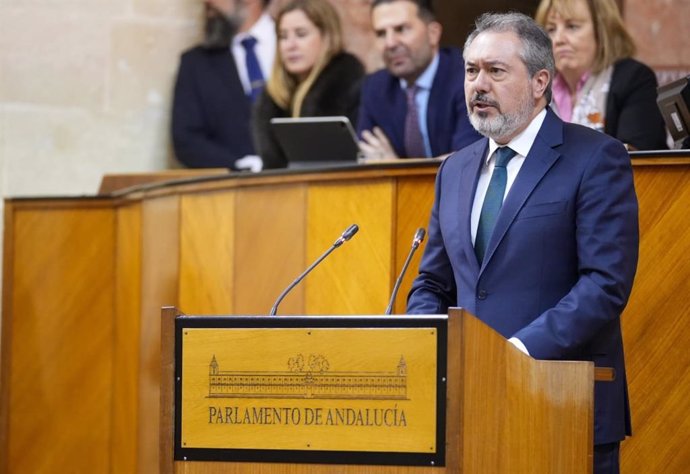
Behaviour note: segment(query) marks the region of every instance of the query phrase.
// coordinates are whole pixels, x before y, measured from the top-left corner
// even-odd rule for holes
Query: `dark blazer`
[[[605,133],[615,137],[624,143],[629,144],[640,150],[668,149],[665,123],[656,102],[658,84],[655,74],[649,67],[633,59],[624,59],[617,62],[614,66],[606,104]]]
[[[201,168],[210,167],[233,168],[235,161],[246,155],[254,153],[250,130],[251,106],[250,101],[245,94],[230,48],[214,49],[206,49],[202,47],[195,47],[182,55],[175,86],[172,116],[172,136],[175,153],[179,161],[191,168]]]
[[[546,118],[502,207],[482,265],[478,263],[471,239],[470,220],[477,181],[489,142],[485,138],[447,158],[439,168],[426,248],[408,299],[408,312],[414,314],[445,314],[450,306],[463,307],[507,338],[519,337],[533,358],[593,361],[598,366],[614,367],[616,374],[615,382],[595,384],[595,444],[619,441],[631,432],[620,318],[631,291],[638,258],[638,208],[629,156],[620,142],[602,133],[577,125],[564,123],[549,109]]]
[[[481,138],[470,124],[467,114],[464,91],[464,64],[460,50],[453,48],[442,48],[440,52],[438,69],[431,88],[426,119],[432,155],[437,156],[458,150]],[[357,130],[361,138],[361,131],[373,129],[375,125],[382,129],[399,157],[408,157],[404,148],[404,125],[407,108],[405,94],[400,85],[400,79],[391,75],[388,70],[384,69],[367,76],[363,86]]]
[[[307,94],[303,102],[300,115],[304,117],[321,116],[347,116],[354,126],[356,120],[359,100],[361,81],[364,75],[364,68],[357,58],[348,53],[340,53],[331,60],[318,77]],[[255,147],[264,162],[264,169],[287,167],[287,160],[270,127],[270,119],[278,117],[291,117],[290,111],[283,109],[276,104],[265,90],[257,101],[252,125]]]

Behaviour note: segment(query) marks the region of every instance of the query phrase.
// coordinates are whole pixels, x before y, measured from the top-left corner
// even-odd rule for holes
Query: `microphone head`
[[[358,232],[359,228],[357,224],[353,224],[347,228],[343,233],[341,237],[344,241],[348,241],[349,240]]]
[[[359,228],[357,224],[353,224],[348,227],[334,243],[333,246],[338,247],[345,242],[349,240],[358,232]]]
[[[426,233],[424,228],[418,228],[414,236],[413,241],[413,245],[415,248],[419,246],[424,240],[425,236],[425,232]]]

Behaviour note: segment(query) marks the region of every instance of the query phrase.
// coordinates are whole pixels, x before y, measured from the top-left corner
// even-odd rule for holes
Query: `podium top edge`
[[[448,314],[438,315],[409,315],[405,314],[387,315],[277,315],[273,316],[265,315],[224,315],[220,314],[216,315],[210,314],[184,314],[176,317],[176,319],[186,320],[189,319],[221,319],[256,320],[304,320],[308,321],[327,320],[368,320],[372,319],[391,320],[438,320],[448,319]]]

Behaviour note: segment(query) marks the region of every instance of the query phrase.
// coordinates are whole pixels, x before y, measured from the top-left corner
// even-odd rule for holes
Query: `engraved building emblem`
[[[407,366],[402,355],[394,371],[386,372],[348,371],[331,371],[330,362],[321,354],[310,354],[306,359],[301,353],[287,360],[287,371],[221,371],[214,354],[209,365],[209,398],[279,398],[401,400],[407,399]]]

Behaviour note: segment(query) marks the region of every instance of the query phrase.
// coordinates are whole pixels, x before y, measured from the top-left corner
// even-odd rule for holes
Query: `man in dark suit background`
[[[274,22],[266,10],[269,0],[204,0],[206,11],[206,38],[204,43],[187,51],[182,55],[175,86],[172,116],[172,136],[175,153],[179,161],[191,168],[216,167],[257,171],[262,169],[261,159],[255,155],[250,128],[252,101],[263,85],[263,80],[269,76],[275,53],[276,41]]]
[[[618,473],[620,441],[631,432],[620,318],[631,291],[638,258],[638,211],[629,156],[621,142],[585,127],[564,123],[549,108],[554,65],[549,37],[527,16],[516,14],[483,14],[464,46],[466,68],[465,91],[471,123],[485,138],[446,158],[438,172],[427,246],[407,302],[409,314],[445,314],[450,306],[463,307],[510,340],[517,348],[538,359],[584,360],[615,369],[615,381],[595,385],[594,473]]]
[[[463,87],[464,70],[459,49],[438,47],[443,27],[435,20],[430,0],[373,0],[371,13],[377,48],[381,51],[386,68],[368,76],[363,85],[357,127],[361,148],[366,157],[372,159],[417,158],[443,155],[459,149],[480,138],[467,119]]]

